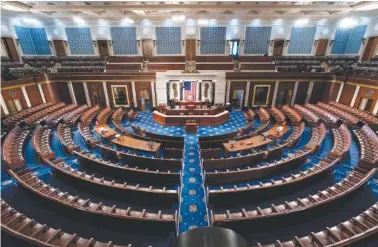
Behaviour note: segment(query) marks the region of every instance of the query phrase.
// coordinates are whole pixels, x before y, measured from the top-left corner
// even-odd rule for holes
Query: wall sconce
[[[182,45],[184,48],[185,44],[185,40],[182,40]]]
[[[153,40],[153,45],[155,48],[156,44],[156,40]]]
[[[109,47],[112,47],[112,41],[110,40],[108,40]]]
[[[331,40],[329,43],[329,47],[331,47],[333,44],[334,40]]]
[[[284,46],[288,46],[288,45],[290,41],[291,40],[285,40],[284,45]]]
[[[228,47],[229,46],[230,40],[226,40],[226,47]]]
[[[197,40],[197,46],[200,46],[200,41],[202,40]]]
[[[95,47],[97,47],[97,41],[95,40],[93,41],[92,41]]]
[[[314,46],[313,44],[314,48],[319,42],[319,40],[315,40],[314,42]]]
[[[274,45],[274,40],[267,41],[269,42],[269,45],[270,47]]]
[[[65,47],[68,47],[68,42],[67,41],[63,41]]]
[[[245,40],[241,40],[241,47],[243,47],[244,46]]]
[[[52,48],[53,48],[53,46],[52,41],[48,41],[49,46]]]
[[[137,40],[138,47],[140,47],[141,43],[141,41],[139,40]]]
[[[367,40],[368,39],[364,38],[362,40],[362,45],[366,45],[365,44]]]
[[[20,39],[15,39],[17,47],[18,46],[20,45],[19,40]]]

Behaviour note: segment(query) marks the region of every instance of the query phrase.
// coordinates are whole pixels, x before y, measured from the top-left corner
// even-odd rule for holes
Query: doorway
[[[23,108],[21,103],[19,99],[17,98],[13,98],[15,99],[8,100],[7,103],[9,111],[9,112],[13,114],[14,113],[21,111]]]
[[[363,111],[369,111],[372,105],[373,101],[372,99],[362,98],[359,106],[359,109]]]
[[[276,103],[277,106],[290,105],[290,104],[292,97],[292,90],[287,88],[284,88],[279,92],[277,96]]]
[[[232,98],[231,100],[231,104],[233,108],[238,108],[238,109],[242,108],[243,104],[243,102],[244,90],[233,90]]]

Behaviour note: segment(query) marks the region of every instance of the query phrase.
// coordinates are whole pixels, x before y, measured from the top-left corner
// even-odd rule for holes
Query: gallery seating
[[[302,135],[305,129],[305,123],[303,122],[300,123],[302,124],[295,126],[293,126],[292,132],[288,138],[284,141],[287,143],[289,148],[293,148],[298,142]]]
[[[343,124],[338,128],[332,128],[332,132],[334,141],[334,145],[332,149],[329,154],[329,157],[334,158],[341,158],[349,151],[351,144],[352,139],[349,130],[345,124]]]
[[[112,114],[113,112],[111,108],[109,107],[107,107],[103,109],[98,113],[96,121],[97,125],[106,124],[108,120]]]
[[[298,112],[292,108],[286,105],[285,104],[282,108],[283,113],[289,118],[292,124],[293,125],[297,125],[301,124],[302,120],[302,118],[300,114],[298,114]]]
[[[74,144],[74,142],[72,138],[72,130],[70,126],[63,123],[60,123],[57,128],[57,131],[59,139],[61,142],[63,146],[68,153],[72,153],[74,151],[78,151],[80,148]]]
[[[362,128],[353,130],[354,134],[357,136],[359,144],[361,149],[360,160],[359,166],[363,167],[364,168],[372,168],[377,166],[378,162],[378,137],[374,132],[369,126],[365,124]]]
[[[88,106],[86,104],[78,107],[72,111],[71,111],[63,117],[63,122],[67,124],[72,126],[73,125],[77,122],[84,112],[88,110]]]
[[[327,125],[328,126],[333,127],[337,127],[340,119],[334,115],[334,114],[315,105],[309,104],[310,103],[306,104],[305,103],[305,107],[311,111],[317,116],[324,121]]]
[[[40,179],[29,169],[25,169],[19,172],[10,171],[11,176],[25,188],[41,197],[62,205],[64,207],[68,207],[92,214],[104,215],[116,219],[139,221],[154,222],[170,223],[174,226],[175,218],[175,214],[167,214],[160,211],[156,213],[143,209],[142,211],[134,210],[130,207],[126,208],[120,208],[115,205],[105,205],[101,202],[92,202],[91,200],[82,198],[78,195],[72,195],[67,192],[63,192]]]
[[[260,107],[257,111],[256,109],[257,114],[259,117],[261,121],[261,122],[266,123],[264,122],[269,122],[270,118],[270,114],[269,113],[266,109],[261,107],[261,109]]]
[[[19,212],[6,203],[5,201],[1,200],[1,225],[2,231],[33,244],[58,247],[63,246],[81,247],[92,246],[114,246],[112,241],[106,242],[102,242],[95,240],[92,238],[83,238],[74,233],[74,234],[67,233],[59,229],[55,229],[44,224],[39,223],[36,221]],[[117,247],[128,247],[131,245],[125,246],[117,245]]]
[[[81,123],[84,125],[90,125],[94,120],[100,109],[101,108],[97,105],[90,108],[86,111],[83,114],[80,119]]]
[[[377,118],[366,112],[343,104],[332,101],[330,101],[329,104],[336,107],[337,108],[349,113],[353,115],[363,121],[364,121],[373,127],[378,127],[378,118]]]
[[[23,155],[23,149],[24,143],[26,139],[30,133],[30,130],[22,129],[18,126],[15,126],[8,134],[5,139],[2,148],[3,148],[2,153],[2,158],[7,166],[8,168],[15,169],[24,167],[25,163],[25,161]]]
[[[115,111],[114,111],[111,117],[113,123],[118,132],[123,133],[127,133],[128,131],[123,127],[122,122],[123,119],[125,115],[125,112],[121,109],[123,108],[119,108]]]
[[[236,213],[232,213],[228,210],[224,213],[217,213],[213,215],[213,222],[217,225],[227,227],[229,227],[237,222],[249,221],[286,215],[293,213],[307,212],[311,209],[334,201],[342,198],[355,191],[368,182],[371,177],[376,173],[375,169],[367,170],[356,168],[341,181],[331,186],[324,190],[320,191],[315,194],[310,195],[304,198],[299,198],[296,200],[289,202],[286,201],[278,206],[273,204],[269,207],[263,208],[259,208],[252,210],[248,210],[242,209],[239,211],[232,210]]]
[[[35,113],[26,118],[25,119],[25,123],[26,123],[31,126],[35,126],[39,124],[48,114],[55,112],[59,109],[64,107],[65,105],[65,103],[57,103]]]
[[[43,162],[46,159],[51,159],[55,158],[55,153],[51,150],[50,143],[51,136],[52,134],[51,129],[46,126],[42,126],[41,124],[37,125],[33,133],[33,138],[32,136],[33,144],[33,145],[37,153]]]
[[[52,105],[54,104],[50,102],[49,103],[45,103],[32,107],[25,109],[22,110],[22,111],[12,115],[6,117],[2,122],[2,124],[8,127],[11,127],[18,124],[23,121],[23,119],[39,111]]]
[[[326,128],[324,123],[321,123],[321,124],[315,127],[312,127],[312,131],[311,138],[309,142],[305,147],[305,149],[310,151],[313,153],[315,153],[319,148],[325,137],[326,133]]]
[[[93,154],[83,151],[79,152],[73,151],[78,160],[80,164],[86,166],[90,169],[106,174],[125,179],[128,181],[136,183],[146,183],[154,185],[158,185],[163,186],[179,184],[180,182],[180,174],[173,170],[163,169],[157,168],[159,169],[144,168],[136,166],[128,165],[123,165],[98,158]]]
[[[270,112],[274,119],[275,119],[276,123],[283,123],[286,119],[286,118],[283,112],[277,108],[273,106],[270,108]]]
[[[119,193],[125,195],[134,196],[135,200],[139,199],[144,200],[149,199],[151,203],[158,204],[163,202],[158,200],[164,200],[164,204],[170,205],[178,200],[178,193],[177,189],[168,189],[165,187],[155,187],[146,185],[136,184],[130,184],[126,182],[121,183],[114,180],[108,180],[103,177],[98,177],[94,174],[89,174],[85,172],[80,171],[68,165],[61,159],[57,159],[52,161],[48,160],[46,161],[48,165],[52,167],[57,172],[63,175],[69,179],[74,183],[79,183],[85,186],[87,185],[97,189],[97,192],[109,193],[110,191],[113,193]]]
[[[73,104],[72,104],[65,106],[62,108],[49,114],[45,117],[43,119],[44,122],[50,126],[56,126],[59,122],[62,119],[69,114],[70,114],[70,112],[76,108],[77,108],[77,105]]]
[[[333,106],[320,102],[318,102],[317,105],[326,110],[330,112],[336,116],[340,117],[341,119],[345,121],[348,126],[357,126],[360,120],[356,117],[351,114],[348,113]]]
[[[300,237],[295,236],[292,240],[284,241],[276,240],[276,242],[271,244],[262,244],[258,243],[255,247],[266,247],[283,246],[288,247],[305,246],[309,246],[313,247],[318,246],[337,246],[348,245],[352,244],[369,237],[377,234],[378,230],[378,203],[376,203],[357,216],[353,217],[350,219],[332,227],[328,227],[325,229],[316,233],[312,232],[307,235],[308,236]]]
[[[89,148],[94,148],[97,143],[99,143],[99,140],[95,139],[92,135],[89,127],[87,126],[89,125],[84,124],[81,122],[79,122],[78,125],[78,129],[81,135],[83,140]]]
[[[296,104],[295,103],[294,108],[303,118],[307,123],[307,124],[311,126],[318,125],[319,119],[313,112],[300,105]]]
[[[222,185],[240,183],[267,177],[272,176],[281,172],[286,171],[292,169],[297,166],[306,161],[307,153],[300,150],[296,151],[298,152],[291,154],[288,158],[283,158],[278,161],[263,163],[256,167],[252,167],[240,168],[230,170],[228,169],[220,171],[217,170],[207,171],[206,176],[206,180],[207,184],[212,185]]]

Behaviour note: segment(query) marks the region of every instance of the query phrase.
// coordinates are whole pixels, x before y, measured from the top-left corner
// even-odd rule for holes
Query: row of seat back
[[[50,140],[52,134],[50,129],[46,126],[43,126],[39,124],[34,130],[32,140],[34,148],[35,148],[36,152],[43,161],[46,159],[51,159],[55,158],[55,154],[51,149],[50,142],[49,144]]]

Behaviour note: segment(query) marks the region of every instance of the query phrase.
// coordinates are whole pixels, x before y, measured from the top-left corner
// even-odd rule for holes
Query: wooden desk
[[[136,150],[149,152],[156,153],[158,152],[161,145],[160,143],[154,142],[150,142],[153,143],[153,145],[151,149],[148,144],[149,142],[133,138],[129,136],[122,135],[120,137],[112,139],[111,142],[118,145],[132,149]]]
[[[265,138],[259,135],[244,140],[238,141],[235,142],[235,146],[233,147],[231,147],[231,142],[223,143],[224,149],[225,147],[226,152],[238,152],[247,150],[259,147],[262,147],[267,145],[273,141],[273,140],[269,138]]]
[[[105,124],[100,124],[102,125],[96,125],[94,128],[95,132],[102,137],[105,138],[109,139],[110,138],[117,134],[117,132],[113,129],[109,127],[109,126]]]
[[[285,123],[281,124],[276,123],[273,127],[263,134],[272,139],[280,138],[287,132],[289,128],[288,127]],[[278,127],[281,126],[283,127],[283,129],[279,134],[277,131],[277,127]]]
[[[199,126],[215,126],[220,125],[228,121],[229,119],[229,113],[228,111],[224,111],[218,114],[214,115],[167,115],[163,113],[157,112],[159,111],[154,111],[153,114],[153,119],[154,121],[163,125],[170,126],[185,126],[186,123],[195,123]]]
[[[186,133],[192,133],[196,134],[198,129],[198,127],[196,123],[186,123],[185,125],[185,129]]]

